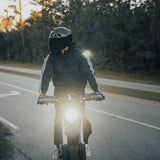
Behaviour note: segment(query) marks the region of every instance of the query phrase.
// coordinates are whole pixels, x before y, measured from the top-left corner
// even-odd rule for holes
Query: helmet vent
[[[61,34],[57,34],[53,37],[58,38],[62,38]]]

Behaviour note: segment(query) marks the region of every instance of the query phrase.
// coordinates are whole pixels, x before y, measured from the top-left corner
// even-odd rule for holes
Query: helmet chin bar
[[[72,41],[72,36],[70,35],[67,37],[57,39],[49,38],[49,45],[51,52],[56,53],[61,53],[61,51],[67,47],[68,45],[69,47]]]

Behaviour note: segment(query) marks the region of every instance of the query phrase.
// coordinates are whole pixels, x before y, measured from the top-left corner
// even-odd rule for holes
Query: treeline
[[[94,1],[86,0],[67,0],[63,2],[62,0],[31,0],[36,5],[41,5],[43,9],[39,12],[32,12],[29,18],[25,22],[23,29],[24,40],[24,44],[23,46],[22,35],[20,24],[17,24],[16,29],[5,32],[0,32],[0,58],[5,59],[9,58],[12,60],[28,62],[36,62],[41,63],[49,51],[48,48],[48,36],[52,28],[59,26],[64,26],[70,28],[73,32],[73,41],[82,49],[86,49],[92,51],[92,60],[96,68],[102,68],[118,70],[142,70],[151,71],[160,70],[160,0],[147,0],[137,3],[136,0],[92,0]]]

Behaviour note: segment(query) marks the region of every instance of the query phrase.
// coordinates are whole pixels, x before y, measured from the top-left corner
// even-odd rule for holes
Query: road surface
[[[160,104],[119,96],[109,94],[105,94],[106,100],[102,102],[88,102],[86,105],[86,113],[87,117],[91,123],[93,132],[89,140],[89,142],[92,152],[92,158],[89,160],[160,160]],[[42,106],[37,106],[36,103],[38,95],[39,85],[39,81],[34,79],[22,77],[4,73],[0,73],[0,120],[11,129],[15,136],[15,141],[19,150],[23,154],[21,160],[51,160],[51,156],[53,145],[53,131],[54,109],[54,105]],[[51,85],[48,94],[52,96],[54,88]]]

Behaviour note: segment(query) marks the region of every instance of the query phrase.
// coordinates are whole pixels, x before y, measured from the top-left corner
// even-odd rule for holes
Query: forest
[[[54,27],[63,26],[71,29],[73,34],[73,41],[77,46],[83,50],[89,50],[92,54],[91,59],[96,69],[106,69],[120,71],[147,71],[151,72],[156,71],[160,71],[160,0],[82,0],[31,0],[31,3],[41,7],[41,11],[32,11],[29,18],[24,21],[21,18],[21,9],[17,11],[15,6],[10,6],[14,10],[16,14],[20,15],[20,19],[13,27],[14,15],[6,17],[0,21],[0,60],[9,60],[25,62],[42,63],[47,54],[49,54],[48,39],[49,33]]]

